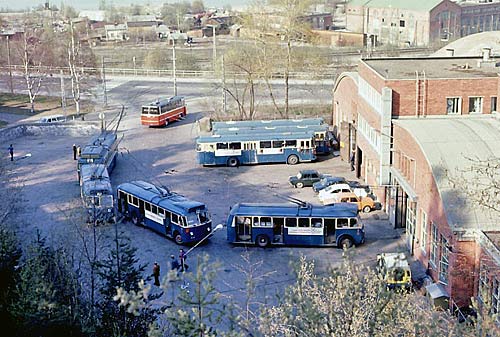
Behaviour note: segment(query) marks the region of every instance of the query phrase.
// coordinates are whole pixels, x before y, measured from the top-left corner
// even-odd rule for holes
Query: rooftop
[[[500,71],[499,62],[500,59],[492,57],[486,66],[478,66],[483,58],[476,56],[472,57],[430,57],[408,58],[383,58],[363,59],[362,61],[370,67],[382,77],[387,80],[404,80],[409,79],[414,80],[416,71],[420,73],[425,72],[426,79],[451,78],[473,78],[496,77]]]
[[[435,7],[439,4],[445,0],[421,0],[417,1],[413,0],[351,0],[348,4],[348,6],[361,6],[373,8],[391,8],[406,9],[420,11],[429,11]]]
[[[436,183],[442,201],[449,226],[454,230],[475,229],[485,231],[498,230],[500,222],[497,214],[472,203],[465,194],[462,187],[453,185],[449,180],[463,172],[464,178],[474,184],[478,177],[475,171],[469,170],[473,163],[468,158],[483,160],[500,157],[500,120],[493,115],[474,117],[470,116],[449,118],[445,117],[435,118],[430,117],[424,118],[413,118],[394,120],[394,124],[401,126],[411,134],[424,154],[432,170],[433,177]]]

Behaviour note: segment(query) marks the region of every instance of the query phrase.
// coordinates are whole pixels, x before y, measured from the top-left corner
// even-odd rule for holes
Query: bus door
[[[236,242],[250,242],[252,237],[252,220],[250,216],[237,216],[236,218],[235,216],[236,226]]]
[[[324,220],[324,231],[325,239],[324,243],[327,244],[335,244],[336,242],[336,219],[326,218]]]
[[[118,205],[117,205],[119,213],[126,214],[128,211],[128,207],[127,194],[122,191],[118,191]]]
[[[245,163],[257,163],[257,154],[256,143],[254,142],[247,142],[243,144],[243,159]]]
[[[273,237],[272,242],[278,244],[283,244],[284,232],[284,225],[285,219],[283,218],[278,218],[274,217],[273,220]]]

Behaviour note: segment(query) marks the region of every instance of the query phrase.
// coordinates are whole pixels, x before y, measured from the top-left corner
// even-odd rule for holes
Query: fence
[[[145,69],[141,68],[131,69],[106,67],[105,72],[106,76],[125,76],[158,77],[173,77],[173,70],[159,69]],[[343,71],[354,68],[354,66],[345,66],[331,69],[313,74],[310,72],[292,72],[288,75],[290,79],[334,79],[341,68]],[[220,74],[213,71],[176,70],[176,77],[181,78],[197,78],[220,79]],[[36,68],[40,70],[41,73],[59,75],[62,69],[64,74],[69,74],[69,67],[53,67],[41,66]],[[81,67],[80,69],[82,73],[90,75],[101,75],[102,68]],[[10,65],[11,70],[16,73],[24,72],[24,66],[20,65]],[[242,78],[246,75],[243,73],[230,73],[226,72],[225,75],[228,78]],[[275,72],[269,77],[273,79],[279,79],[284,78],[284,73]],[[9,66],[0,67],[4,71],[8,71]]]

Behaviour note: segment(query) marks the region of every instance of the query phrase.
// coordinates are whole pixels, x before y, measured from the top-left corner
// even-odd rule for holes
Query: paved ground
[[[116,168],[112,175],[113,185],[134,180],[145,180],[163,184],[190,198],[204,202],[208,205],[215,223],[224,223],[231,206],[238,202],[283,202],[274,194],[277,192],[312,202],[318,202],[311,188],[293,189],[287,182],[288,176],[295,174],[301,169],[313,168],[322,172],[354,179],[348,165],[338,157],[321,158],[319,162],[290,166],[278,164],[228,168],[224,167],[202,168],[195,161],[194,140],[197,135],[196,121],[205,114],[204,105],[195,99],[188,99],[189,114],[185,120],[170,124],[167,128],[153,129],[142,127],[139,122],[139,102],[148,101],[154,98],[140,93],[128,104],[128,112],[120,127],[120,132],[124,137],[120,145],[120,154]],[[73,143],[84,144],[90,136],[83,135],[44,135],[20,137],[13,140],[17,155],[31,153],[32,157],[7,163],[10,172],[8,180],[23,201],[16,215],[24,241],[35,236],[37,228],[48,237],[49,242],[60,243],[72,248],[77,258],[82,258],[82,237],[88,237],[90,230],[82,221],[82,209],[76,177],[75,162],[72,158],[71,147]],[[219,231],[206,243],[195,249],[189,257],[190,268],[195,268],[197,255],[207,254],[222,266],[216,281],[217,288],[238,301],[242,301],[243,295],[239,290],[244,284],[244,275],[238,271],[237,265],[244,264],[242,255],[247,254],[252,262],[263,261],[259,274],[271,273],[260,281],[257,300],[270,302],[276,290],[280,291],[293,280],[292,263],[297,261],[303,255],[316,262],[318,274],[333,266],[337,266],[344,259],[342,250],[334,248],[283,247],[262,249],[255,247],[234,246],[226,242],[225,231]],[[391,227],[384,213],[378,211],[362,216],[366,226],[367,243],[352,250],[354,261],[373,264],[377,253],[401,250],[403,245],[398,232]],[[126,223],[119,223],[117,228],[131,238],[133,245],[137,247],[140,262],[146,264],[149,272],[155,260],[159,262],[164,273],[168,269],[167,262],[170,254],[177,254],[179,247],[173,242],[149,230]],[[112,225],[98,227],[99,241],[99,251],[102,256],[109,247],[116,227]],[[121,92],[118,85],[110,91],[110,103],[113,107],[118,102],[114,92]],[[111,109],[106,116],[111,119],[113,113]],[[2,159],[7,160],[7,153],[3,151]]]

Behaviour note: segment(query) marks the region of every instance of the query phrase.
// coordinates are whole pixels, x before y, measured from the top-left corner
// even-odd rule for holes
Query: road
[[[188,97],[188,113],[186,120],[172,123],[167,128],[146,128],[139,124],[140,105],[172,91],[171,82],[145,81],[111,79],[109,83],[108,100],[111,106],[105,114],[108,122],[118,110],[118,104],[124,104],[129,108],[118,130],[123,137],[117,165],[111,176],[115,189],[118,184],[135,180],[144,180],[162,184],[190,198],[207,204],[215,224],[225,222],[231,206],[238,202],[283,202],[276,192],[311,202],[318,203],[311,188],[293,189],[286,179],[301,169],[316,169],[324,173],[355,179],[347,164],[338,157],[326,157],[314,163],[305,163],[294,166],[282,165],[259,165],[234,168],[221,167],[209,168],[200,167],[195,160],[195,138],[198,134],[195,121],[210,112],[209,102],[218,94],[211,84],[195,82],[179,83],[179,93]],[[75,163],[72,158],[71,144],[84,144],[88,139],[89,121],[72,123],[74,127],[63,126],[58,130],[40,128],[40,132],[22,136],[11,140],[18,154],[31,153],[33,157],[9,163],[7,181],[23,203],[16,213],[21,237],[27,242],[36,235],[38,228],[54,245],[63,244],[85,263],[81,247],[83,238],[92,234],[90,228],[82,223],[83,213],[76,176]],[[208,253],[212,262],[218,262],[215,287],[230,300],[241,304],[245,301],[244,285],[250,267],[257,265],[256,278],[258,286],[252,303],[276,303],[275,293],[282,293],[285,287],[294,281],[293,265],[303,256],[315,263],[318,274],[326,273],[330,267],[337,267],[345,260],[342,250],[334,248],[302,247],[259,248],[252,246],[234,246],[226,242],[224,231],[219,231],[208,242],[193,250],[188,259],[191,270],[195,269],[199,257]],[[103,258],[109,249],[115,230],[123,232],[138,249],[137,255],[141,264],[145,264],[149,275],[154,261],[160,262],[163,277],[169,268],[168,259],[171,253],[177,255],[179,247],[173,242],[147,229],[124,222],[99,227],[99,254]],[[393,229],[381,210],[362,216],[366,226],[367,243],[351,250],[352,258],[355,262],[373,264],[377,253],[400,250],[402,242],[397,231]],[[296,89],[304,99],[318,99],[328,101],[329,87],[315,89],[313,95],[307,86]],[[174,293],[179,292],[178,283],[169,284]],[[159,300],[167,302],[171,295],[170,291]]]

